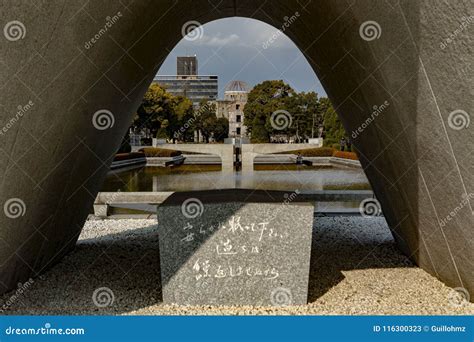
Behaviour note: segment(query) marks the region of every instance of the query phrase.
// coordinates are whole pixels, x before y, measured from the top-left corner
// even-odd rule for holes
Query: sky
[[[227,18],[207,23],[181,40],[172,51],[159,70],[158,75],[176,75],[176,56],[197,55],[200,75],[219,75],[219,98],[223,98],[223,92],[227,83],[233,80],[240,80],[248,83],[251,87],[265,80],[283,80],[297,91],[314,91],[321,96],[326,96],[325,91],[305,57],[287,35],[278,35],[277,39],[268,44],[269,40],[278,30],[274,27],[257,20],[245,18]]]

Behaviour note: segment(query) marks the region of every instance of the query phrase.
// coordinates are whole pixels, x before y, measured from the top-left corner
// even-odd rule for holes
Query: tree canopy
[[[273,113],[279,110],[288,110],[290,103],[290,98],[294,96],[295,92],[291,87],[280,80],[273,80],[271,81],[265,81],[255,86],[250,92],[248,96],[248,101],[244,109],[244,125],[247,126],[247,130],[251,136],[252,142],[257,143],[269,142],[271,134],[278,134],[282,132],[272,126],[271,117]]]
[[[326,136],[333,142],[339,142],[340,136],[345,134],[341,123],[338,119],[330,100],[326,98],[319,98],[316,92],[296,92],[287,84],[280,80],[265,81],[255,86],[249,94],[247,103],[244,109],[244,121],[253,143],[263,143],[271,141],[271,137],[280,136],[286,136],[288,141],[291,136],[297,141],[303,141],[309,138],[319,136],[319,128],[323,126]]]
[[[217,118],[216,113],[216,105],[214,102],[202,101],[201,102],[199,107],[196,111],[194,117],[195,119],[192,126],[194,130],[199,131],[202,135],[205,141],[209,142],[211,138],[217,141],[222,141],[228,137],[229,129],[229,121],[225,118]]]
[[[282,80],[269,80],[256,85],[248,95],[248,101],[244,108],[244,123],[253,143],[265,143],[277,140],[302,142],[311,137],[319,137],[322,127],[326,146],[331,146],[338,143],[342,137],[347,135],[329,99],[324,97],[320,98],[316,92],[304,92],[298,93]],[[206,143],[212,140],[222,141],[229,136],[229,123],[227,118],[216,118],[216,103],[203,100],[197,108],[193,108],[192,102],[185,97],[172,95],[157,83],[153,83],[148,89],[136,114],[131,128],[137,132],[146,132],[148,136],[163,139],[171,139],[185,142],[194,141],[194,131],[198,131]]]
[[[166,89],[156,83],[152,83],[144,96],[141,104],[137,111],[131,128],[136,131],[147,131],[153,137],[164,139],[173,137],[174,132],[178,130],[189,120],[193,117],[193,106],[190,100],[181,96],[174,96],[166,91]],[[190,136],[193,132],[184,132],[181,136],[185,139]]]
[[[194,140],[194,131],[199,131],[207,143],[211,138],[217,141],[221,141],[228,137],[229,124],[226,118],[216,118],[216,106],[214,102],[202,101],[198,108],[193,108],[193,104],[188,98],[180,96],[174,96],[167,92],[165,88],[156,83],[152,83],[144,96],[141,104],[138,109],[131,127],[135,132],[145,132],[152,137],[160,139],[171,139],[186,142]]]
[[[324,134],[325,132],[324,145],[327,146],[331,146],[339,143],[342,138],[347,136],[344,128],[337,114],[332,105],[330,105],[326,110],[324,114]]]

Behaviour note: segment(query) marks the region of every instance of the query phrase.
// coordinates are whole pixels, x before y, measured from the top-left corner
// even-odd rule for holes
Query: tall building
[[[224,95],[224,100],[217,101],[217,117],[226,117],[229,121],[229,138],[247,138],[247,127],[243,124],[244,120],[244,108],[248,99],[249,87],[245,82],[239,81],[231,81],[226,87]]]
[[[153,81],[166,88],[167,92],[168,92],[175,96],[182,96],[186,97],[192,101],[195,107],[199,106],[200,102],[204,100],[211,101],[216,101],[218,97],[218,75],[198,75],[198,64],[197,57],[193,56],[191,57],[177,57],[177,75],[156,75]]]
[[[198,64],[197,57],[195,56],[186,56],[184,57],[177,57],[177,75],[180,76],[196,76],[198,73]]]

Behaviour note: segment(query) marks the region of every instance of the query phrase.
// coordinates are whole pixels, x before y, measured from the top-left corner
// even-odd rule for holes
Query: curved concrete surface
[[[472,126],[460,130],[453,119],[460,116],[468,119],[473,108],[472,67],[472,29],[459,29],[461,22],[473,12],[472,0],[435,2],[424,0],[299,1],[203,0],[70,1],[24,2],[5,0],[0,4],[5,34],[0,36],[1,138],[0,172],[2,176],[0,192],[5,215],[0,215],[0,290],[5,291],[42,272],[73,248],[91,206],[133,114],[153,77],[168,53],[182,37],[182,26],[192,19],[203,24],[212,20],[232,16],[252,17],[281,28],[285,20],[297,16],[284,30],[305,54],[327,91],[360,153],[365,170],[400,248],[422,267],[453,287],[462,287],[474,294],[473,249],[474,234],[473,225],[474,160],[471,152],[474,141]],[[94,125],[92,120],[109,113],[100,110],[106,110],[113,114],[114,124]],[[374,115],[374,105],[385,108]],[[17,114],[20,105],[24,113]]]

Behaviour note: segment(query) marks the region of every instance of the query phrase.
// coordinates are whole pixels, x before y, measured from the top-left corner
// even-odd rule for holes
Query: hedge
[[[317,148],[298,150],[293,150],[293,151],[278,153],[281,154],[295,154],[295,155],[299,153],[304,157],[331,157],[333,154],[333,150],[332,148],[324,147],[320,147],[322,148]]]
[[[132,153],[119,153],[115,155],[114,161],[120,161],[134,159],[140,158],[144,158],[146,156],[142,153],[138,152],[134,152]]]
[[[345,151],[340,151],[336,149],[328,147],[322,147],[320,148],[316,148],[299,150],[295,150],[287,152],[282,152],[277,154],[296,154],[300,153],[304,157],[335,157],[354,160],[358,160],[357,154],[353,152]]]
[[[146,148],[142,148],[138,151],[143,153],[148,157],[172,157],[179,156],[183,153],[181,151],[171,150],[158,148],[150,147],[144,147]]]
[[[359,160],[357,154],[353,152],[339,151],[335,150],[333,156],[334,157],[346,159],[357,160]]]

